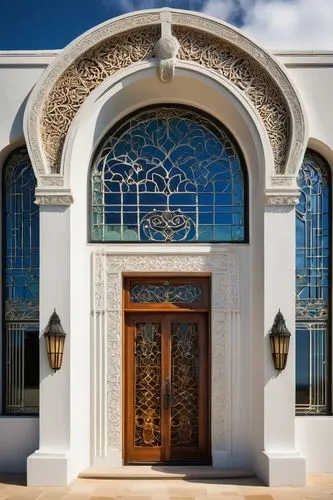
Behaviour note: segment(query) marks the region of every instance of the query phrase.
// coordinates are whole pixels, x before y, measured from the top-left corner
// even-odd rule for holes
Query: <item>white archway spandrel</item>
[[[287,195],[293,201],[297,196],[295,175],[302,161],[307,139],[306,123],[302,107],[296,92],[283,68],[266,52],[236,29],[222,22],[197,13],[170,9],[161,9],[134,13],[107,22],[82,35],[63,50],[46,71],[30,96],[25,116],[25,129],[27,144],[38,181],[39,197],[36,202],[47,203],[47,195],[53,193],[53,202],[61,197],[61,192],[65,189],[62,204],[71,203],[70,186],[65,185],[61,162],[64,143],[70,126],[77,112],[90,93],[106,79],[117,72],[141,61],[155,58],[157,41],[171,37],[178,40],[179,48],[170,59],[162,61],[161,51],[156,52],[161,57],[160,64],[168,64],[166,81],[171,81],[178,60],[190,61],[198,65],[198,73],[202,67],[215,71],[238,89],[256,112],[268,136],[274,159],[274,175],[266,173],[266,203],[284,203]]]

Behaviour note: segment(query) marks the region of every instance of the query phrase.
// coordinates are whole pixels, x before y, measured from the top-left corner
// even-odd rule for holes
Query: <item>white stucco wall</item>
[[[75,201],[72,207],[63,212],[45,210],[42,215],[43,243],[51,260],[43,264],[53,271],[54,294],[46,296],[44,311],[60,303],[60,314],[65,327],[74,335],[67,343],[63,371],[50,378],[47,365],[44,364],[45,377],[41,389],[41,396],[59,409],[52,422],[43,424],[40,431],[50,446],[58,446],[58,456],[53,455],[54,462],[60,462],[71,447],[75,453],[70,459],[73,464],[73,473],[89,465],[91,458],[89,444],[90,422],[90,403],[89,392],[75,391],[76,387],[90,384],[89,328],[90,322],[89,312],[91,277],[91,255],[96,248],[86,243],[86,178],[90,154],[94,146],[93,142],[86,144],[82,134],[76,147],[85,146],[76,156],[83,166],[84,174],[80,179],[73,177],[77,187],[73,190]],[[246,381],[248,373],[244,367],[251,371],[251,381],[233,394],[234,443],[236,455],[245,457],[245,466],[250,464],[254,450],[260,451],[269,441],[272,453],[279,453],[279,443],[288,446],[293,440],[292,429],[283,430],[285,415],[278,402],[282,390],[271,377],[269,352],[263,350],[260,333],[271,326],[276,304],[272,304],[271,312],[265,320],[252,312],[260,309],[265,270],[254,267],[264,256],[261,233],[258,238],[252,233],[250,256],[242,261],[242,267],[252,263],[252,269],[244,276],[253,283],[253,290],[259,292],[252,295],[251,306],[245,302],[244,311],[248,318],[253,337],[245,339],[252,356],[240,368],[240,380]],[[310,129],[310,136],[321,143],[321,152],[331,162],[333,143],[333,54],[302,53],[278,54],[278,59],[285,64],[305,106]],[[14,53],[2,52],[0,58],[0,163],[12,147],[23,142],[23,114],[27,97],[33,86],[56,53]],[[333,472],[333,456],[330,445],[333,441],[333,417],[295,417],[296,449],[305,457],[308,472]],[[26,457],[38,447],[38,419],[26,417],[0,417],[0,471],[24,471]],[[185,84],[186,95],[180,96],[180,86],[176,92],[178,102],[197,103],[202,96],[202,107],[224,117],[213,93],[198,95],[199,90]],[[123,90],[123,98],[107,108],[101,120],[99,133],[108,128],[110,123],[133,105],[139,94],[127,94]],[[156,100],[166,98],[170,88],[159,83],[154,90],[144,83],[135,90],[141,93],[142,102],[151,98]],[[59,231],[57,236],[66,226],[69,230],[63,234],[61,251],[66,255],[66,267],[58,264],[59,251],[48,242],[48,231]],[[272,415],[272,420],[281,413],[280,440],[276,441],[274,426],[265,428],[265,437],[261,433],[265,412]],[[53,443],[47,439],[52,432],[52,425],[59,425],[63,430],[63,440]],[[58,280],[66,278],[70,261],[69,289],[64,291]],[[237,138],[237,120],[231,116],[228,125]],[[264,218],[256,204],[251,221]],[[256,189],[260,184],[252,176],[253,198],[260,196]],[[294,383],[293,376],[286,372],[286,386]],[[53,387],[60,388],[59,400],[53,398]],[[283,233],[283,224],[277,224],[278,232]],[[41,283],[47,290],[51,283],[45,281]],[[256,383],[267,378],[265,387]],[[66,304],[67,300],[71,302],[70,315]],[[66,236],[70,232],[72,240],[71,246]],[[258,460],[257,469],[266,467]],[[243,136],[243,146],[246,153],[246,140]],[[270,216],[266,214],[266,223],[270,224]],[[40,451],[48,454],[47,447]],[[235,404],[242,406],[236,411]],[[293,322],[288,316],[288,324]],[[247,159],[251,162],[251,153]],[[46,316],[41,319],[46,323]]]
[[[52,60],[56,53],[34,52],[0,52],[0,152],[9,145],[23,139],[23,115],[27,98],[34,85],[45,68]]]
[[[26,471],[26,461],[28,456],[38,447],[39,439],[38,417],[32,417],[18,416],[12,417],[0,416],[0,472],[11,473],[22,473]]]

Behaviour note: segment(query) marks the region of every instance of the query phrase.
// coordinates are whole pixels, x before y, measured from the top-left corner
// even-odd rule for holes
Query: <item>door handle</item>
[[[165,378],[164,383],[163,399],[164,405],[164,409],[168,409],[170,405],[170,401],[169,386],[169,379],[167,378]]]

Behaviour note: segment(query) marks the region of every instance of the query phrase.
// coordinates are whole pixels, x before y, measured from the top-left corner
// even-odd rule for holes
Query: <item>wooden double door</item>
[[[125,357],[126,369],[125,392],[125,463],[209,463],[210,459],[209,448],[209,402],[207,313],[199,312],[171,312],[153,313],[142,312],[126,314],[126,334]]]

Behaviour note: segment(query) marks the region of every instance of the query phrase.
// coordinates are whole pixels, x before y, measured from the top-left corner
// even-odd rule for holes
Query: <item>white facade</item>
[[[40,417],[1,416],[0,421],[0,469],[4,471],[23,471],[27,460],[28,483],[32,485],[65,485],[88,467],[120,467],[123,463],[122,436],[123,430],[122,403],[122,316],[121,277],[127,273],[209,273],[212,277],[211,340],[211,440],[212,462],[215,467],[251,469],[269,485],[303,485],[306,472],[332,472],[333,416],[295,416],[295,364],[294,347],[295,301],[295,205],[298,195],[296,176],[307,146],[320,153],[333,166],[333,94],[333,53],[281,53],[270,55],[233,28],[219,21],[194,13],[163,9],[130,14],[105,23],[83,35],[61,52],[0,52],[0,162],[19,145],[27,144],[37,180],[36,200],[40,207],[40,328],[44,329],[55,306],[67,334],[63,366],[55,375],[50,370],[42,337],[40,353]],[[87,234],[89,201],[87,186],[92,156],[107,130],[130,112],[154,103],[179,103],[189,105],[212,115],[231,131],[243,153],[249,177],[249,242],[238,245],[214,244],[90,244]],[[201,33],[232,48],[236,47],[245,53],[248,64],[263,74],[263,86],[247,92],[239,81],[243,69],[222,73],[215,63],[199,61],[190,41]],[[277,376],[273,365],[267,336],[279,307],[292,334],[287,369]],[[114,41],[119,51],[112,60],[104,63],[102,74],[86,71],[84,85],[90,82],[89,92],[71,86],[75,80],[70,72],[87,50],[98,52],[100,46]],[[138,30],[132,41],[138,51],[132,60],[121,51],[122,37],[131,42],[130,30]],[[159,57],[151,58],[141,34],[146,30]],[[276,111],[272,89],[282,98]],[[47,129],[50,109],[56,110],[51,117],[55,126]],[[70,95],[83,95],[73,108]],[[263,101],[271,115],[264,121]],[[290,124],[289,133],[283,122],[287,114]]]

